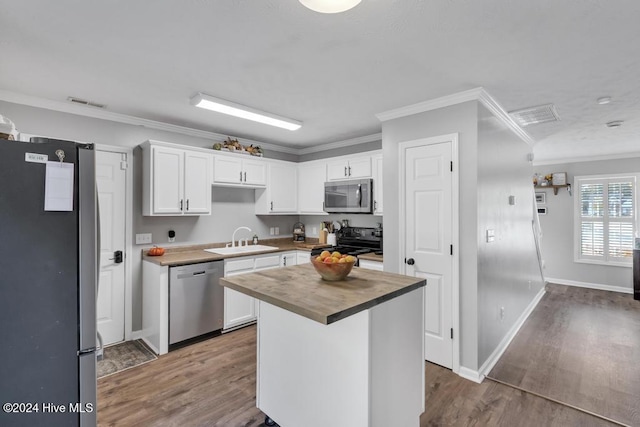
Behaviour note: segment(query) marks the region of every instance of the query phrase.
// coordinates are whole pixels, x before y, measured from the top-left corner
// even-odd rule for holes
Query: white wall
[[[404,251],[399,248],[399,194],[400,182],[398,144],[402,142],[454,133],[459,133],[459,160],[455,162],[459,172],[460,186],[460,275],[460,338],[460,365],[476,371],[478,367],[478,334],[477,329],[478,317],[477,280],[478,275],[477,250],[477,115],[478,103],[474,101],[384,122],[382,126],[382,138],[384,178],[384,250],[385,254],[398,254],[394,257],[385,255],[384,266],[386,271],[395,272],[402,272],[402,258]]]
[[[590,284],[611,286],[625,288],[633,290],[632,267],[623,267],[578,263],[574,262],[574,197],[565,189],[560,189],[557,195],[553,195],[553,190],[536,188],[537,192],[542,191],[546,193],[546,201],[547,215],[540,216],[540,222],[543,233],[542,245],[543,257],[546,266],[545,271],[545,277],[553,279],[559,279]],[[543,175],[555,172],[567,172],[568,182],[573,183],[574,176],[628,173],[640,173],[640,157],[622,159],[535,166],[534,171]]]
[[[527,159],[530,148],[478,102],[472,101],[432,111],[383,122],[384,193],[385,213],[384,218],[385,236],[384,245],[386,253],[400,253],[399,257],[385,257],[385,270],[398,272],[402,271],[402,251],[399,247],[399,201],[398,144],[402,142],[448,134],[459,133],[459,158],[453,167],[459,171],[460,249],[460,366],[476,371],[484,364],[544,284],[540,276],[532,230],[533,208],[531,185],[532,168]],[[488,227],[496,231],[496,241],[490,244],[485,243],[485,231]],[[516,196],[516,205],[511,207],[508,203],[508,195]],[[505,318],[499,320],[499,309],[505,306]]]
[[[527,156],[531,151],[530,147],[501,122],[496,119],[484,106],[480,105],[478,125],[478,240],[478,365],[482,366],[516,322],[544,285],[539,266],[532,227],[533,211],[533,201],[531,179],[533,171]],[[495,242],[486,243],[486,229],[495,229]],[[509,196],[515,196],[515,205],[509,205]],[[504,306],[504,318],[500,320],[500,310]]]

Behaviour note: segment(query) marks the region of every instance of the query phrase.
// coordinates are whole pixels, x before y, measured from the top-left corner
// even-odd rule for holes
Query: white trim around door
[[[460,323],[459,302],[460,298],[459,269],[459,250],[460,246],[459,237],[459,171],[458,152],[459,140],[458,133],[450,134],[407,141],[398,144],[398,171],[405,171],[404,158],[404,150],[410,147],[446,143],[451,143],[452,172],[451,177],[451,225],[451,244],[453,245],[451,275],[451,324],[453,329],[452,350],[452,372],[460,374]],[[406,255],[405,245],[406,241],[405,235],[406,219],[405,205],[406,201],[404,177],[399,178],[399,217],[398,232],[399,236],[398,243],[399,264],[403,270],[407,267],[404,262]]]
[[[125,269],[125,341],[134,340],[132,328],[132,262],[133,257],[131,256],[133,248],[132,241],[133,217],[132,213],[133,199],[133,177],[131,171],[131,166],[133,158],[133,149],[131,148],[101,144],[94,144],[97,151],[113,152],[126,154],[127,162],[126,171],[126,183],[125,234],[125,255],[124,259]]]

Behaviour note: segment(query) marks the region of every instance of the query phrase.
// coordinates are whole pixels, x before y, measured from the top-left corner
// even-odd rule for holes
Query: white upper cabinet
[[[383,215],[383,158],[381,153],[372,157],[373,163],[373,174],[374,210],[373,215]]]
[[[266,172],[267,166],[265,161],[261,159],[242,158],[241,155],[228,155],[214,154],[214,166],[213,185],[228,186],[263,187],[266,185]]]
[[[143,156],[143,215],[154,216],[207,215],[211,213],[211,155],[202,151],[178,148],[178,145],[148,141],[142,144]]]
[[[327,181],[352,179],[361,178],[368,178],[372,176],[372,166],[371,157],[367,155],[368,156],[345,156],[329,160],[327,164]]]
[[[264,189],[257,189],[255,195],[256,204],[255,207],[255,213],[260,215],[269,214],[297,214],[297,167],[295,163],[280,161],[270,161],[267,168],[268,172],[267,187]]]
[[[297,167],[298,177],[298,205],[300,214],[311,214],[318,215],[327,214],[323,211],[324,199],[324,184],[326,180],[326,162],[314,162],[299,163]]]

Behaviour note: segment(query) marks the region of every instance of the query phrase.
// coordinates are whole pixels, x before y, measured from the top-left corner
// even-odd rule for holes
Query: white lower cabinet
[[[302,251],[298,250],[297,252],[296,250],[296,264],[299,265],[303,264],[310,263],[310,257],[311,255],[309,251]]]
[[[383,268],[383,264],[382,262],[367,260],[359,259],[359,267],[368,269],[380,271],[384,271]]]
[[[281,257],[280,266],[283,267],[297,265],[297,251],[289,251],[291,252],[287,252],[281,253]]]
[[[254,298],[225,287],[224,292],[224,330],[235,328],[256,321],[256,302]],[[224,264],[224,273],[225,277],[250,273],[262,270],[280,267],[280,262],[281,254],[268,254],[252,257],[246,257],[225,259]]]

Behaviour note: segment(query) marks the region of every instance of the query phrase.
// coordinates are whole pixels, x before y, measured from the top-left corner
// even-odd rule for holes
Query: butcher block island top
[[[426,281],[420,278],[360,268],[354,268],[346,280],[333,282],[325,281],[318,275],[311,264],[304,264],[284,268],[274,269],[219,279],[222,285],[320,323],[327,325],[378,305],[426,285]]]

